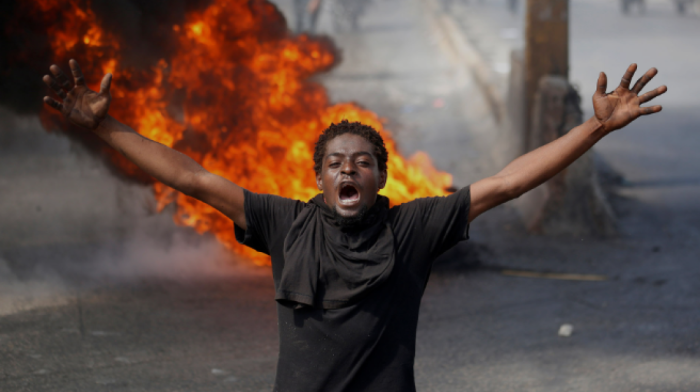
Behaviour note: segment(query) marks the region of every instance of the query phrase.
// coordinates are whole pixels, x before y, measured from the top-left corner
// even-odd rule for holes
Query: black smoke
[[[61,15],[42,15],[35,12],[26,0],[7,0],[0,3],[0,90],[0,104],[20,114],[38,113],[42,106],[42,97],[48,92],[41,79],[47,72],[50,65],[58,60],[53,57],[48,41],[47,26],[61,18]],[[120,41],[128,43],[128,51],[124,51],[124,65],[138,69],[147,69],[155,65],[160,58],[167,58],[174,49],[172,26],[183,22],[187,13],[204,9],[210,4],[211,0],[94,0],[80,4],[84,6],[90,6],[97,17],[102,28],[120,37]],[[71,3],[66,1],[66,7],[70,13]],[[64,68],[68,64],[58,64]]]

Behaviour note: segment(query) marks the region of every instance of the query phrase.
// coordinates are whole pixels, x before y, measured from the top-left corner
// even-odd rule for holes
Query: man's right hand
[[[106,118],[111,100],[110,89],[112,76],[109,72],[102,79],[99,92],[94,92],[86,86],[85,79],[77,62],[72,59],[68,62],[74,79],[74,86],[62,70],[55,64],[49,68],[53,76],[44,75],[43,80],[56,94],[62,101],[62,103],[48,96],[44,96],[44,102],[60,112],[73,124],[93,130]]]

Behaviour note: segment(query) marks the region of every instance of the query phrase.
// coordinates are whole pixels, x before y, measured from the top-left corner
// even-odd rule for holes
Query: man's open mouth
[[[360,193],[358,189],[354,185],[350,184],[342,184],[339,193],[339,202],[344,205],[350,205],[354,204],[359,201],[360,197]]]

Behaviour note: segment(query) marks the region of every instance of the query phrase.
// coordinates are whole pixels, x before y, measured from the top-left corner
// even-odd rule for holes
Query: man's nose
[[[351,162],[345,161],[347,162],[344,162],[341,168],[341,173],[347,175],[353,175],[357,172],[356,171],[355,165]]]

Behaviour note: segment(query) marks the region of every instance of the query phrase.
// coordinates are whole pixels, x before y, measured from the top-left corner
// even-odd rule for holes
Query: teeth
[[[339,204],[346,205],[351,205],[357,202],[359,200],[357,199],[351,199],[347,200],[339,200]]]

